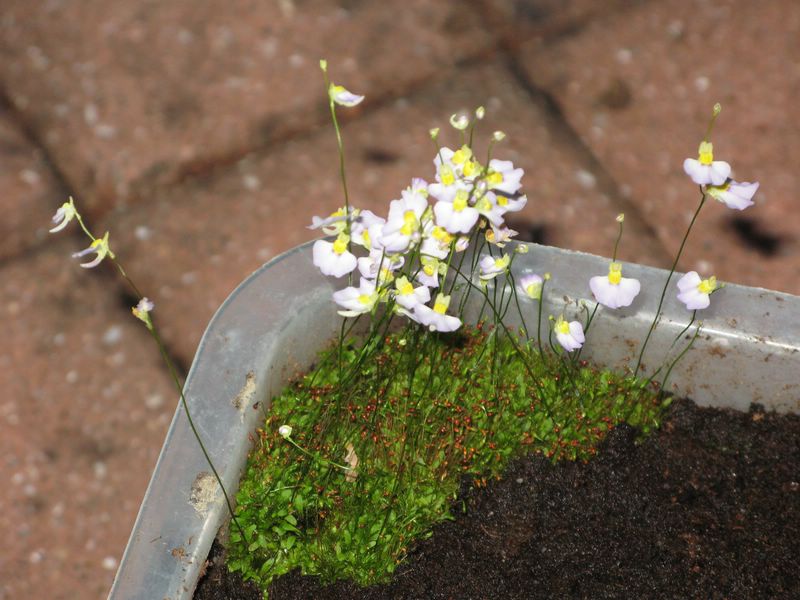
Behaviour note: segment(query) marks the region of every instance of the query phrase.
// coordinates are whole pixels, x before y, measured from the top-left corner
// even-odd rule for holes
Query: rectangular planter
[[[226,300],[211,321],[201,341],[184,388],[195,422],[230,495],[235,493],[250,447],[250,436],[263,421],[271,398],[280,392],[290,378],[307,370],[319,350],[337,335],[340,321],[330,294],[342,284],[321,275],[311,263],[311,244],[302,245],[274,259],[246,279]],[[701,312],[702,334],[671,376],[670,391],[703,405],[746,410],[752,401],[779,412],[800,412],[800,298],[774,291],[731,284],[713,297],[711,307]],[[228,516],[221,492],[178,405],[110,593],[111,600],[190,600],[215,535]],[[638,265],[626,265],[625,274],[641,281],[642,291],[631,307],[616,311],[600,310],[594,320],[582,357],[619,371],[631,365],[651,323],[667,271]],[[576,315],[575,299],[590,298],[588,278],[607,273],[609,259],[576,252],[531,244],[529,253],[516,256],[513,272],[553,273],[544,298],[542,331],[547,315]],[[662,318],[651,339],[643,364],[656,369],[673,339],[687,324],[691,314],[674,298],[674,275]],[[535,321],[536,303],[521,297],[529,328]]]

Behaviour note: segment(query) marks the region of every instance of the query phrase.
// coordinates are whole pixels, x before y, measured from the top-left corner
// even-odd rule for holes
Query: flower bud
[[[469,124],[469,119],[464,115],[453,114],[450,118],[450,123],[454,128],[462,131],[466,129]]]

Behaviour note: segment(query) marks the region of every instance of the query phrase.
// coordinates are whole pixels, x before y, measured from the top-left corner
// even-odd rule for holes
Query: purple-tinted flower
[[[678,280],[677,285],[679,290],[678,299],[685,304],[688,310],[698,310],[707,308],[710,304],[710,295],[718,288],[715,276],[702,280],[696,271],[690,271]]]
[[[724,184],[730,175],[731,169],[730,165],[726,161],[713,161],[713,145],[707,141],[702,141],[699,147],[698,154],[698,159],[687,158],[683,163],[684,170],[692,179],[697,185],[712,185],[719,186]]]
[[[739,182],[731,180],[719,186],[707,186],[707,192],[710,196],[724,204],[731,209],[742,210],[754,204],[752,198],[759,187],[759,183]]]

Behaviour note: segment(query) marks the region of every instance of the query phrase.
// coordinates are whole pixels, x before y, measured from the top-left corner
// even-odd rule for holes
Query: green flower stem
[[[341,465],[333,461],[324,458],[317,453],[313,453],[307,450],[298,444],[290,436],[283,438],[290,443],[296,448],[311,458],[321,463],[331,465],[348,472],[353,471],[350,467]]]
[[[662,381],[659,393],[659,399],[663,396],[667,383],[669,377],[673,369],[676,365],[691,348],[699,335],[702,325],[698,325],[692,338],[686,346],[670,365]]]
[[[671,278],[675,271],[689,235],[708,196],[700,185],[701,198],[700,202],[684,235],[683,239],[672,265],[662,291],[653,321],[651,324],[640,351],[636,366],[633,373],[634,378],[638,374],[648,342],[661,316],[661,311],[665,297]]]
[[[336,136],[339,159],[340,178],[342,182],[345,204],[345,232],[349,238],[350,232],[350,208],[349,196],[346,177],[344,148],[340,128],[336,114],[335,104],[333,100],[330,96],[330,82],[327,74],[327,70],[323,70],[324,80],[326,88],[326,94],[329,100],[329,104],[330,112]],[[350,242],[348,239],[348,252],[350,249]]]
[[[192,418],[183,390],[180,380],[173,362],[167,353],[166,348],[155,325],[150,320],[145,324],[157,346],[162,359],[166,365],[175,386],[178,391],[189,425],[214,476],[222,491],[231,518],[243,539],[247,542],[247,538],[235,515],[232,503],[220,476],[213,463]],[[145,297],[133,280],[128,275],[109,247],[108,257],[139,300]],[[85,224],[80,214],[76,210],[75,217],[84,233],[94,242],[96,239]]]
[[[689,322],[679,334],[674,339],[666,353],[664,363],[654,372],[648,377],[642,385],[644,389],[654,380],[667,364],[667,359],[670,352],[675,345],[691,327],[696,320],[697,310],[694,310],[691,318]],[[672,363],[673,367],[674,363]]]
[[[515,351],[522,361],[532,380],[535,382],[537,378],[527,357],[520,347],[513,335],[508,336]],[[487,303],[496,319],[499,316],[495,307],[491,302],[485,290],[481,289],[470,281],[470,279],[459,270],[456,270],[457,274],[461,276],[469,285],[481,293],[488,302]],[[548,401],[542,397],[544,407],[549,418],[554,422],[552,411]]]
[[[521,322],[524,333],[527,339],[530,333],[526,324],[521,307],[518,296],[516,281],[512,273],[509,269],[508,275],[511,282],[512,293],[514,302]]]

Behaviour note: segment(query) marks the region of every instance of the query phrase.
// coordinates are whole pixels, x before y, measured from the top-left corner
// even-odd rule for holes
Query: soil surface
[[[315,578],[291,573],[272,583],[269,600],[304,599],[380,599],[679,598],[725,599],[800,598],[800,415],[779,416],[754,407],[747,413],[698,408],[691,401],[678,401],[671,407],[661,430],[638,445],[635,430],[623,424],[608,435],[595,459],[585,464],[563,463],[555,465],[538,456],[515,461],[504,478],[480,490],[463,485],[455,521],[440,524],[430,539],[418,543],[388,585],[360,588],[345,582],[322,587]],[[195,600],[261,600],[258,590],[241,582],[215,564],[198,587]]]

